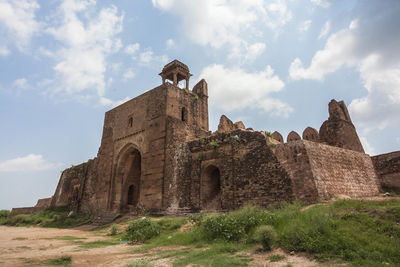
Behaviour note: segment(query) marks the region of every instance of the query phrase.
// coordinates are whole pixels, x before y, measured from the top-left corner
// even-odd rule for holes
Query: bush
[[[269,220],[270,214],[260,208],[252,206],[247,206],[239,210],[226,214],[209,216],[203,219],[201,223],[201,227],[202,231],[209,240],[217,239],[221,239],[229,241],[236,241],[241,240],[246,241],[250,241],[249,238],[253,229]]]
[[[0,218],[7,218],[9,216],[10,212],[9,210],[0,210]]]
[[[256,229],[254,233],[254,239],[262,244],[264,250],[269,250],[271,249],[271,245],[275,242],[277,238],[277,234],[275,230],[272,226],[268,225],[263,225],[256,228]]]
[[[115,235],[117,234],[119,229],[118,225],[114,224],[113,224],[110,229],[110,235]]]
[[[156,222],[154,222],[148,218],[142,218],[144,219],[139,219],[132,222],[130,224],[126,230],[125,233],[125,238],[131,242],[133,243],[142,242],[143,242],[151,238],[159,235],[161,231],[161,226]]]

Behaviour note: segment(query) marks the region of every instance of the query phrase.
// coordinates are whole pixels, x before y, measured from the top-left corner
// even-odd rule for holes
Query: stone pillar
[[[189,89],[189,78],[186,78],[186,88]]]
[[[173,75],[173,83],[176,87],[178,83],[177,80],[177,75],[176,71]]]

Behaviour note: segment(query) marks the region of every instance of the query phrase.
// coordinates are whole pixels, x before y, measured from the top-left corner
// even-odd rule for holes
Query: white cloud
[[[29,85],[27,79],[23,78],[19,78],[21,79],[17,79],[13,82],[12,86],[19,89],[25,89],[29,87]]]
[[[172,39],[168,39],[166,42],[166,47],[167,49],[171,49],[175,48],[176,45],[174,40]]]
[[[374,155],[376,155],[375,149],[370,145],[366,137],[362,136],[360,136],[360,140],[364,149],[366,153],[373,156]]]
[[[325,0],[311,0],[311,2],[315,5],[325,8],[327,8],[332,4],[329,1]]]
[[[324,25],[320,32],[320,33],[317,39],[319,40],[326,36],[329,32],[331,27],[331,21],[327,21]],[[350,25],[350,29],[351,27],[353,25]]]
[[[135,76],[135,74],[132,69],[130,69],[130,68],[126,70],[123,75],[123,79],[125,80],[129,80],[134,78]]]
[[[307,79],[322,80],[326,74],[334,72],[343,65],[350,66],[354,65],[357,62],[355,57],[356,37],[347,28],[330,36],[327,41],[324,49],[317,52],[312,59],[310,67],[305,68],[299,58],[297,58],[291,63],[289,71],[290,78],[295,80],[302,79]]]
[[[366,90],[367,94],[363,97],[355,99],[350,103],[349,108],[355,123],[364,130],[382,129],[389,125],[400,124],[400,79],[400,55],[397,50],[400,45],[400,38],[399,31],[400,19],[398,15],[400,11],[400,1],[386,1],[384,5],[368,1],[369,5],[360,5],[357,19],[350,22],[349,27],[339,31],[329,36],[323,49],[316,52],[311,61],[310,67],[304,67],[300,59],[296,58],[292,63],[289,70],[290,78],[295,80],[306,79],[323,80],[326,75],[334,72],[343,67],[351,67],[360,73],[361,81]]]
[[[0,56],[6,57],[7,56],[12,52],[5,46],[0,46]]]
[[[227,69],[222,65],[213,64],[203,69],[199,78],[205,78],[212,90],[209,90],[210,98],[210,105],[216,108],[219,108],[225,111],[240,110],[247,108],[255,108],[263,110],[273,116],[287,117],[293,110],[289,105],[271,97],[270,94],[281,91],[284,87],[284,83],[273,73],[273,69],[269,66],[263,71],[252,73],[247,72],[240,68]]]
[[[131,44],[126,46],[124,52],[132,56],[140,49],[140,44],[138,43],[134,43],[136,44]]]
[[[0,162],[0,172],[23,172],[42,171],[57,168],[63,164],[57,163],[52,163],[47,161],[43,159],[42,155],[34,154],[30,154],[26,156]]]
[[[301,32],[306,32],[308,31],[310,26],[312,22],[311,20],[307,20],[305,21],[300,25],[299,30]]]
[[[150,48],[145,48],[143,52],[139,54],[139,63],[142,65],[149,66],[153,66],[158,68],[164,65],[168,62],[168,57],[165,55],[159,56],[155,55],[152,49]]]
[[[104,97],[100,97],[100,104],[104,106],[113,107],[111,108],[118,106],[123,103],[131,99],[129,97],[125,97],[125,98],[120,100],[114,101],[108,98]]]
[[[284,0],[276,0],[267,2],[258,0],[254,1],[210,0],[195,1],[177,0],[152,0],[154,6],[160,9],[174,14],[181,18],[182,22],[182,30],[189,39],[195,43],[204,46],[210,46],[215,49],[220,49],[226,46],[229,48],[229,57],[233,58],[238,57],[252,57],[247,54],[252,53],[251,49],[255,43],[261,43],[253,40],[253,39],[262,37],[262,32],[267,28],[271,30],[276,35],[286,23],[291,20],[292,16]]]
[[[0,25],[3,25],[4,29],[10,34],[16,43],[18,49],[22,50],[26,48],[29,44],[31,40],[32,36],[38,32],[40,28],[40,23],[36,21],[35,16],[35,12],[40,8],[39,4],[35,1],[19,0],[0,0]]]
[[[107,56],[117,52],[122,46],[121,40],[116,37],[122,30],[123,15],[118,15],[118,11],[116,7],[102,8],[99,12],[95,12],[95,1],[84,1],[66,0],[60,6],[58,12],[59,21],[57,26],[48,28],[47,32],[55,38],[61,44],[62,48],[57,51],[55,57],[58,62],[54,68],[56,75],[56,79],[53,87],[56,92],[63,92],[69,94],[74,94],[86,91],[95,91],[99,97],[104,95],[106,87],[105,78],[105,73],[107,69]]]

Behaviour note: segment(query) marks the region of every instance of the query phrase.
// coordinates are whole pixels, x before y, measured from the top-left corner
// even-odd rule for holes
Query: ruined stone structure
[[[209,132],[208,117],[208,86],[204,79],[189,90],[190,70],[185,64],[175,60],[165,66],[160,74],[162,81],[161,85],[105,113],[101,145],[96,158],[65,170],[62,174],[55,193],[51,199],[50,207],[67,206],[71,209],[90,213],[103,220],[110,220],[117,214],[132,212],[142,209],[174,213],[207,210],[233,210],[247,203],[265,206],[282,201],[298,200],[310,203],[343,195],[350,197],[374,196],[380,193],[380,181],[388,181],[387,184],[399,186],[400,154],[396,154],[391,157],[376,157],[372,160],[364,151],[344,102],[330,101],[329,106],[329,119],[323,123],[319,132],[315,128],[307,127],[301,136],[292,130],[285,143],[281,134],[246,129],[242,121],[234,123],[223,115],[216,133]],[[396,168],[386,166],[392,161],[396,161]],[[183,79],[186,83],[185,89],[178,86]],[[374,169],[378,170],[379,179]]]

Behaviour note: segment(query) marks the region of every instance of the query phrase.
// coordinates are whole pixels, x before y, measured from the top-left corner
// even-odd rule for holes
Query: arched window
[[[131,127],[133,126],[133,119],[131,116],[128,121],[128,126]]]
[[[181,120],[183,121],[187,121],[187,111],[185,107],[182,107],[181,112]]]

